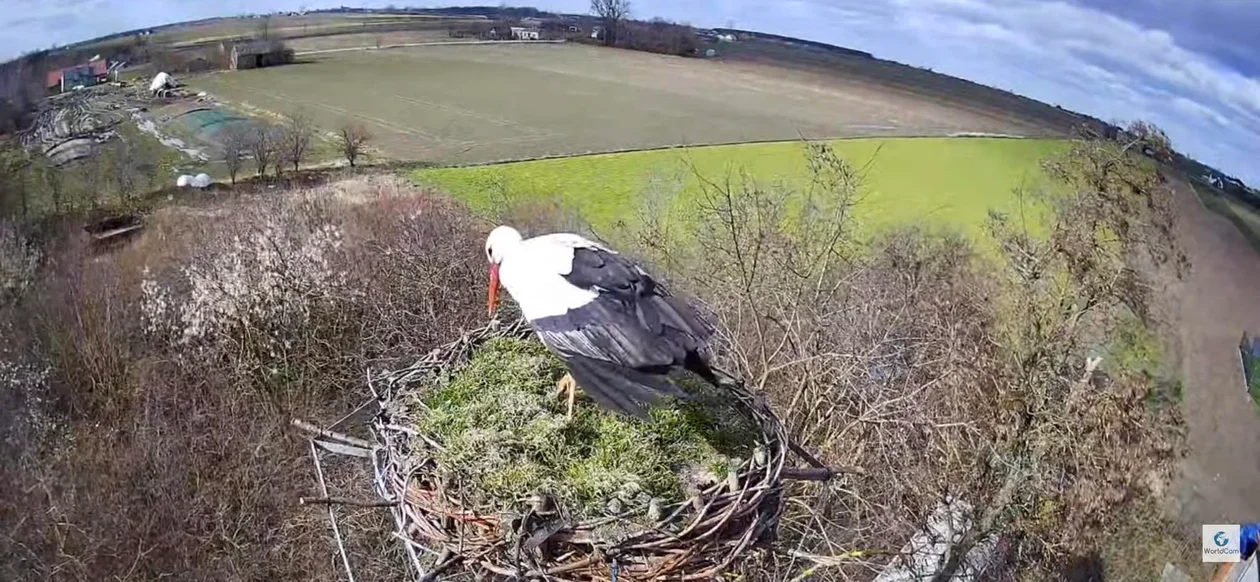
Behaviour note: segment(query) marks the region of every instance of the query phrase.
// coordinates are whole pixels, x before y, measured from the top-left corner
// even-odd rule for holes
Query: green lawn
[[[459,168],[435,168],[416,170],[412,179],[449,192],[469,203],[477,211],[491,211],[504,200],[504,192],[513,199],[557,197],[598,229],[611,226],[621,219],[632,219],[639,199],[653,191],[681,191],[675,211],[685,213],[701,185],[696,173],[715,183],[745,174],[764,186],[801,184],[807,175],[804,143],[784,142],[620,153]],[[1046,182],[1038,162],[1063,148],[1061,141],[987,138],[843,139],[832,143],[837,153],[856,167],[867,167],[865,195],[855,212],[861,227],[874,229],[907,222],[927,222],[975,234],[990,209],[1018,212],[1019,202],[1012,192],[1019,187],[1032,191]]]

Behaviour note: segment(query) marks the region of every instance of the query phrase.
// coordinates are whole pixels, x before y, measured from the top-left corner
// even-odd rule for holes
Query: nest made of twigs
[[[372,427],[381,445],[374,457],[379,495],[399,502],[391,507],[398,532],[419,575],[430,580],[456,566],[481,575],[578,581],[605,580],[707,579],[716,576],[757,543],[772,539],[779,519],[788,450],[800,451],[790,443],[783,422],[761,401],[736,383],[724,387],[757,429],[755,448],[748,459],[732,459],[726,475],[715,483],[689,491],[690,498],[680,502],[626,510],[603,517],[573,518],[548,498],[523,492],[514,511],[488,512],[465,502],[460,486],[444,478],[431,451],[442,447],[432,435],[420,434],[402,402],[410,391],[423,390],[468,362],[479,344],[496,337],[526,337],[530,333],[522,323],[478,329],[406,368],[370,378],[368,383],[383,406]],[[607,536],[609,530],[619,531],[621,535]]]

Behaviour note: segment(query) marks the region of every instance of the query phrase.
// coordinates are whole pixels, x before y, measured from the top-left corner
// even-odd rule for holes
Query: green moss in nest
[[[565,418],[565,401],[556,395],[556,382],[566,372],[562,363],[535,341],[500,338],[482,344],[472,359],[446,383],[426,392],[418,429],[443,443],[437,458],[440,468],[457,480],[466,501],[484,509],[507,510],[520,506],[520,500],[534,493],[551,494],[559,505],[578,518],[598,516],[622,509],[645,508],[652,497],[667,503],[685,500],[686,482],[724,478],[732,457],[747,458],[755,442],[757,429],[732,403],[730,397],[696,379],[683,379],[683,385],[696,399],[684,402],[672,401],[653,409],[648,422],[626,418],[604,411],[589,400],[579,399],[572,420]]]

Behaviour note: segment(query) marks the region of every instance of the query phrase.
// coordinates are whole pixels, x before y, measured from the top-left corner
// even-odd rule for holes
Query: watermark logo
[[[1235,524],[1211,524],[1202,526],[1202,562],[1239,562],[1241,557],[1240,526]]]

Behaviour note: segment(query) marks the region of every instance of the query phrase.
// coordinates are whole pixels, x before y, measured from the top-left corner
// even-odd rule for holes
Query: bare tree
[[[1155,124],[1142,120],[1137,120],[1132,122],[1126,127],[1126,131],[1132,139],[1136,140],[1137,146],[1142,148],[1143,152],[1162,162],[1171,162],[1174,151],[1170,139],[1164,131]]]
[[[282,161],[291,164],[295,174],[309,153],[315,133],[314,125],[309,115],[303,110],[298,110],[291,114],[281,129],[279,149]]]
[[[258,177],[265,177],[276,148],[272,129],[264,124],[260,123],[254,129],[249,143],[249,147],[255,162]]]
[[[591,0],[591,13],[599,18],[603,27],[603,43],[609,47],[615,44],[623,21],[629,18],[631,9],[630,0]]]
[[[255,36],[259,40],[266,41],[271,39],[271,15],[264,15],[259,21]]]
[[[347,121],[342,125],[337,138],[339,149],[351,167],[356,167],[356,161],[363,153],[364,147],[373,137],[369,130],[361,123],[354,121]]]
[[[231,184],[235,186],[236,178],[244,159],[250,148],[251,135],[248,129],[239,125],[234,125],[225,131],[222,138],[223,154],[223,160],[230,177]]]

